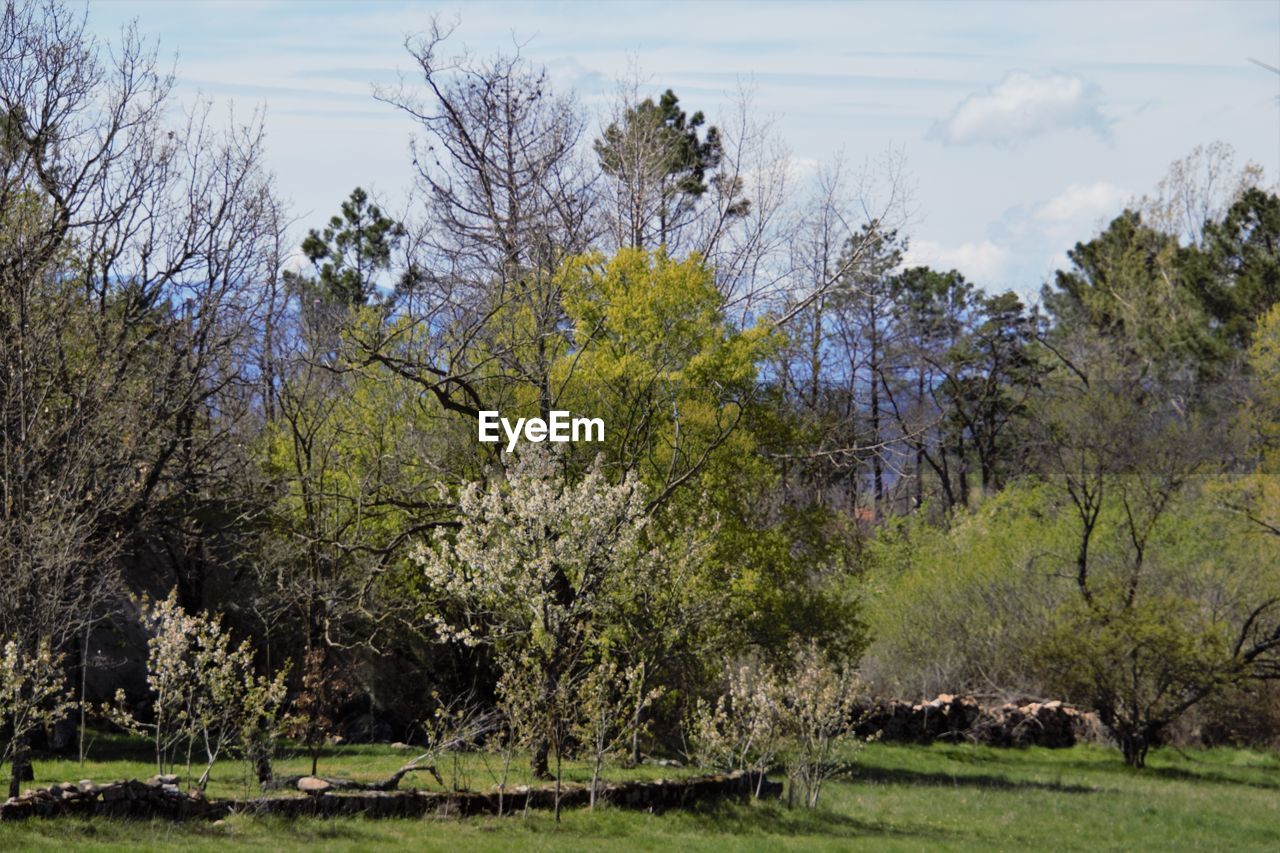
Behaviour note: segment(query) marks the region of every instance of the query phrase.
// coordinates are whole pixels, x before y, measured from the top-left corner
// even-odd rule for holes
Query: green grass
[[[787,809],[780,804],[727,805],[702,811],[653,815],[609,809],[567,812],[560,827],[545,812],[499,819],[376,821],[355,819],[283,821],[235,817],[221,825],[55,820],[0,825],[0,849],[61,849],[90,850],[183,848],[194,851],[226,848],[360,850],[381,846],[427,850],[577,849],[581,850],[868,849],[877,850],[1050,848],[1088,850],[1124,849],[1280,850],[1280,756],[1243,750],[1155,750],[1147,770],[1135,772],[1123,767],[1114,751],[1098,748],[1004,750],[964,745],[905,746],[874,744],[863,751],[852,774],[828,784],[819,810]],[[37,784],[90,777],[101,780],[148,775],[155,771],[122,743],[100,741],[95,750],[103,760],[86,764],[48,759],[36,762]],[[399,766],[405,756],[385,747],[348,747],[321,760],[323,774],[375,778]],[[213,796],[242,795],[245,789],[237,766],[226,764],[210,786]],[[491,781],[477,755],[459,760],[473,787],[486,787]],[[672,770],[647,767],[610,777],[676,775]],[[300,772],[310,768],[301,757],[280,761],[279,772]],[[574,765],[567,776],[585,779],[585,768]]]

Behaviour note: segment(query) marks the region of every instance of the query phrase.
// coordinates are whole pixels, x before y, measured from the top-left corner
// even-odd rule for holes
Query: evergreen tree
[[[333,216],[322,232],[312,229],[302,244],[303,253],[316,269],[318,276],[311,282],[320,298],[331,305],[355,307],[367,304],[376,296],[377,276],[391,266],[391,254],[405,234],[404,226],[386,215],[361,187],[356,187],[342,205],[340,215]]]

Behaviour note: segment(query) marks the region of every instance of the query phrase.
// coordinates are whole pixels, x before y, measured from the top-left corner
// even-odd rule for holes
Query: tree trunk
[[[1122,752],[1125,764],[1136,769],[1141,769],[1145,767],[1146,758],[1150,744],[1150,735],[1144,728],[1140,730],[1123,734],[1120,738]]]
[[[632,766],[639,766],[641,761],[640,740],[640,731],[645,703],[642,697],[637,702],[632,717],[632,728],[629,760]],[[641,666],[641,685],[640,695],[643,697],[643,688],[646,683],[647,667],[642,661]]]
[[[85,750],[86,744],[86,702],[88,659],[88,652],[91,628],[86,627],[81,647],[81,659],[80,666],[81,682],[80,686],[78,748],[79,763],[82,767],[86,758]]]
[[[555,800],[554,807],[556,825],[561,822],[561,782],[562,778],[561,751],[557,747],[557,764],[555,778]]]
[[[15,739],[12,745],[12,756],[11,775],[9,789],[9,798],[20,796],[22,782],[29,780],[32,776],[27,738],[23,736]]]
[[[923,482],[924,464],[923,437],[919,437],[915,457],[915,508],[919,509],[923,503]],[[916,401],[917,411],[922,416],[924,405],[924,372],[919,370],[917,380],[917,390]]]
[[[539,737],[534,742],[532,750],[531,771],[535,779],[550,779],[549,766],[549,756],[550,748],[548,740],[543,737]]]
[[[597,793],[601,772],[603,751],[601,747],[598,743],[594,756],[592,776],[589,794],[589,808],[593,811],[596,804]]]
[[[273,777],[273,771],[271,749],[266,745],[260,744],[253,747],[253,762],[257,779],[261,788],[267,788]]]
[[[883,513],[884,491],[884,479],[881,440],[879,385],[880,380],[878,354],[878,342],[873,325],[870,371],[870,398],[869,402],[871,438],[874,450],[872,457],[874,506],[877,522]]]

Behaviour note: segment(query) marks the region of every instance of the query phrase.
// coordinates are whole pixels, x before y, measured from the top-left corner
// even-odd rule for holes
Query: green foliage
[[[756,381],[756,365],[774,341],[762,327],[741,331],[732,327],[723,315],[712,272],[695,256],[679,262],[663,253],[624,248],[608,261],[599,255],[575,260],[564,267],[560,280],[566,314],[571,325],[572,348],[561,356],[553,377],[564,389],[560,398],[576,411],[610,415],[605,440],[611,443],[610,456],[628,468],[641,465],[651,486],[668,476],[673,462],[678,469],[696,462],[731,429]]]
[[[1078,244],[1068,253],[1073,269],[1056,272],[1054,284],[1043,289],[1043,300],[1060,334],[1086,327],[1118,341],[1122,341],[1138,355],[1165,363],[1220,358],[1206,324],[1201,305],[1182,280],[1178,264],[1178,244],[1176,238],[1147,226],[1137,212],[1127,211],[1112,221],[1098,237]]]
[[[1203,307],[1217,335],[1227,345],[1237,349],[1248,346],[1256,323],[1280,300],[1280,196],[1251,187],[1229,208],[1222,220],[1205,223],[1202,246],[1183,249],[1179,260],[1190,290]]]
[[[707,189],[707,172],[717,169],[723,156],[723,148],[718,129],[710,125],[699,135],[707,120],[701,110],[690,116],[679,105],[679,98],[668,88],[655,103],[651,97],[631,107],[620,122],[611,123],[593,145],[603,171],[610,175],[624,175],[635,169],[634,160],[642,159],[660,185],[662,234],[669,225],[682,219]],[[746,213],[744,200],[736,213]]]
[[[1060,576],[1061,566],[1071,558],[1071,520],[1060,511],[1046,486],[1026,483],[1008,487],[975,510],[955,516],[949,529],[935,526],[919,515],[890,524],[868,545],[868,597],[866,618],[872,640],[865,664],[877,687],[890,695],[927,696],[956,691],[988,692],[993,688],[1046,690],[1025,654],[1055,609],[1065,604],[1074,592]]]
[[[1221,362],[1248,345],[1256,322],[1280,297],[1280,197],[1255,187],[1244,190],[1220,219],[1204,223],[1201,243],[1180,247],[1176,237],[1149,227],[1138,213],[1127,210],[1094,239],[1078,244],[1069,254],[1073,269],[1058,272],[1053,286],[1045,289],[1044,302],[1062,330],[1086,325],[1105,334],[1127,339],[1138,354],[1159,360],[1191,360],[1208,366]]]
[[[730,646],[752,645],[777,652],[795,635],[817,636],[848,651],[860,646],[849,586],[839,579],[848,562],[841,549],[847,533],[833,513],[820,507],[769,509],[764,506],[768,490],[777,484],[776,470],[759,452],[760,441],[772,438],[757,431],[780,428],[765,416],[757,388],[757,364],[779,347],[778,337],[762,327],[738,331],[725,320],[711,273],[696,256],[679,262],[663,254],[627,249],[608,261],[593,257],[568,266],[562,275],[566,310],[573,324],[573,349],[562,355],[555,375],[564,387],[559,399],[576,413],[606,413],[607,461],[624,470],[637,470],[662,509],[658,519],[667,536],[678,538],[676,531],[714,522],[714,535],[706,565],[698,577],[685,578],[685,589],[717,604],[720,640],[736,634]]]
[[[1280,591],[1278,544],[1251,531],[1246,520],[1218,505],[1212,490],[1189,492],[1158,520],[1143,557],[1144,570],[1134,588],[1128,514],[1117,489],[1104,505],[1091,544],[1093,603],[1080,599],[1076,578],[1080,523],[1073,509],[1053,484],[1024,482],[1009,487],[975,511],[957,517],[948,531],[914,519],[891,526],[869,546],[871,560],[868,617],[873,641],[868,653],[869,674],[891,691],[923,696],[945,691],[1022,691],[1058,696],[1122,715],[1127,707],[1164,727],[1170,713],[1201,691],[1207,693],[1244,674],[1233,646],[1248,612]]]
[[[347,307],[364,306],[375,294],[378,275],[390,268],[392,252],[406,233],[402,225],[385,215],[362,188],[356,187],[341,205],[341,213],[332,217],[323,232],[311,229],[301,246],[303,253],[316,269],[317,278],[313,281],[295,277],[297,284],[310,284],[319,298],[332,305]]]

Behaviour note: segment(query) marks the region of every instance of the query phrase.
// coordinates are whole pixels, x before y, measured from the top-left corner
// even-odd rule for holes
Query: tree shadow
[[[1219,785],[1232,785],[1267,790],[1280,790],[1280,775],[1276,774],[1277,766],[1225,766],[1197,759],[1194,751],[1188,753],[1176,749],[1176,754],[1192,767],[1151,766],[1136,769],[1124,764],[1117,752],[1114,760],[1102,761],[1074,760],[1067,758],[1053,765],[1043,765],[1041,771],[1074,772],[1093,774],[1105,774],[1109,779],[1132,780],[1147,777],[1196,783],[1200,782]],[[1240,778],[1242,773],[1264,775],[1268,778]]]
[[[685,814],[703,830],[720,835],[738,836],[765,835],[798,837],[809,836],[848,838],[857,836],[929,840],[947,838],[954,840],[954,834],[927,828],[907,828],[888,826],[873,820],[861,819],[824,808],[809,809],[802,806],[789,808],[777,802],[771,801],[746,805],[739,803],[716,803],[684,809]]]
[[[922,786],[947,787],[970,787],[1000,790],[1041,790],[1059,793],[1086,794],[1097,793],[1100,789],[1094,786],[1025,780],[1012,780],[1001,776],[985,775],[956,775],[938,772],[926,772],[897,768],[862,766],[846,777],[847,781]]]
[[[1138,773],[1150,774],[1161,778],[1189,782],[1239,786],[1267,790],[1280,790],[1280,778],[1270,779],[1244,779],[1230,776],[1224,773],[1206,769],[1193,771],[1180,768],[1164,767],[1148,767]],[[1264,772],[1274,773],[1276,771],[1266,768],[1249,768]]]
[[[92,762],[114,762],[119,761],[153,763],[155,758],[154,747],[149,741],[115,733],[106,733],[90,730],[87,740],[86,760]],[[33,750],[33,759],[38,760],[47,760],[61,761],[74,760],[77,755],[76,748],[74,744],[58,750],[46,749]]]

